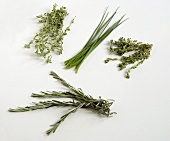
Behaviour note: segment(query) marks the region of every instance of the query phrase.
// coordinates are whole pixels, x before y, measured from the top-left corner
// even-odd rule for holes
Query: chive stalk
[[[122,16],[119,20],[114,23],[109,27],[108,26],[109,24],[112,20],[115,15],[116,15],[118,8],[117,8],[115,12],[107,19],[109,12],[107,12],[107,8],[103,15],[98,25],[89,39],[83,48],[78,54],[73,57],[69,59],[64,62],[65,63],[65,67],[68,69],[75,67],[75,69],[76,73],[77,73],[80,67],[85,60],[93,51],[97,46],[99,46],[102,41],[115,29],[127,19],[123,20],[123,19],[125,15]]]

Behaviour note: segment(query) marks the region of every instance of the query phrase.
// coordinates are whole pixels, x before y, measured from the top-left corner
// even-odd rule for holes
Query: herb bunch
[[[117,40],[119,41],[115,41],[111,40],[110,43],[110,50],[111,52],[116,54],[122,57],[120,59],[116,58],[107,58],[105,61],[105,63],[109,63],[107,62],[112,61],[118,60],[121,61],[118,66],[120,70],[121,70],[125,69],[128,65],[132,64],[136,64],[134,65],[128,69],[125,76],[126,78],[130,78],[130,73],[132,69],[135,69],[140,65],[147,59],[150,57],[150,53],[152,49],[153,44],[147,44],[140,42],[139,42],[136,40],[131,40],[130,38],[126,39],[122,37]],[[127,56],[123,55],[126,53],[132,53],[131,55]]]
[[[75,88],[63,79],[56,74],[56,73],[52,71],[51,70],[50,75],[52,75],[54,79],[56,79],[62,83],[60,84],[62,84],[70,90],[68,91],[63,92],[59,91],[52,91],[42,92],[39,94],[35,94],[34,92],[31,96],[35,98],[68,98],[72,100],[66,101],[51,100],[45,101],[41,101],[37,103],[33,102],[32,105],[33,106],[19,107],[15,109],[9,109],[9,112],[24,112],[41,109],[46,109],[52,107],[73,107],[70,111],[61,117],[60,120],[55,123],[51,125],[50,129],[46,131],[46,134],[49,135],[52,133],[54,133],[59,126],[67,117],[81,108],[85,108],[90,110],[94,112],[108,117],[112,115],[112,114],[116,114],[115,112],[111,112],[110,108],[114,101],[115,100],[105,100],[100,97],[97,99],[96,99],[89,95],[85,95],[83,91],[80,88],[78,89]]]
[[[69,26],[64,29],[63,28],[64,24],[63,23],[65,18],[68,14],[66,9],[67,8],[62,6],[61,8],[57,9],[57,5],[55,4],[54,3],[52,11],[48,13],[48,12],[41,15],[37,16],[38,19],[40,24],[44,25],[29,43],[25,45],[25,48],[29,48],[32,46],[36,47],[35,48],[35,53],[40,56],[44,58],[46,58],[46,62],[49,63],[51,63],[51,59],[52,57],[51,52],[56,51],[59,55],[62,54],[63,48],[63,40],[65,35],[67,35],[67,32],[70,31],[70,27],[71,25],[74,21],[74,18],[71,22]]]
[[[126,20],[123,20],[124,16],[123,16],[117,21],[109,27],[108,26],[111,21],[115,15],[118,9],[116,9],[116,11],[107,19],[109,12],[105,11],[98,25],[89,39],[83,48],[78,54],[71,58],[65,61],[65,65],[67,69],[69,69],[75,67],[75,69],[76,73],[77,73],[81,65],[88,56],[103,40],[115,29]]]

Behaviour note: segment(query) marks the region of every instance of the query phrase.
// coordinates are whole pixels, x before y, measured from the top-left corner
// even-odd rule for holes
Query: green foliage
[[[112,114],[116,114],[115,112],[111,112],[110,109],[111,105],[113,104],[114,100],[105,100],[100,97],[97,99],[96,99],[89,95],[85,95],[83,91],[79,88],[78,90],[56,74],[54,71],[50,72],[50,76],[51,74],[55,80],[56,79],[62,83],[60,84],[62,84],[70,90],[64,92],[58,91],[53,91],[41,92],[41,94],[37,94],[33,93],[32,96],[32,97],[37,98],[42,98],[40,99],[47,98],[67,98],[71,100],[65,101],[59,101],[55,100],[47,101],[41,101],[37,103],[33,102],[32,105],[33,106],[19,107],[15,109],[9,109],[9,112],[24,112],[41,109],[46,109],[52,107],[72,107],[74,108],[60,118],[60,120],[53,124],[50,129],[46,131],[47,136],[48,135],[55,132],[56,130],[59,126],[70,114],[74,113],[79,109],[81,108],[88,109],[94,112],[108,117],[112,115]]]
[[[110,40],[110,50],[111,52],[120,56],[122,57],[120,59],[116,58],[107,58],[105,61],[105,63],[108,63],[110,61],[120,60],[121,62],[118,66],[120,70],[121,70],[125,69],[128,65],[132,64],[136,64],[135,65],[129,68],[126,73],[126,78],[130,78],[130,73],[132,69],[135,69],[147,59],[150,57],[150,53],[152,49],[153,44],[147,44],[140,42],[139,42],[136,40],[131,40],[130,38],[126,39],[122,37],[117,41]],[[131,55],[127,55],[125,56],[126,53],[132,53]]]
[[[40,56],[46,58],[46,62],[49,63],[51,63],[51,57],[52,59],[51,52],[56,51],[59,55],[62,54],[63,48],[63,41],[64,37],[70,29],[71,24],[74,22],[74,18],[72,21],[70,25],[64,30],[63,28],[64,24],[63,23],[65,18],[68,14],[65,6],[58,9],[56,9],[57,5],[55,3],[51,12],[42,14],[42,15],[37,16],[38,19],[40,24],[44,25],[29,43],[25,45],[25,48],[29,48],[32,46],[36,47],[35,48],[35,53]]]
[[[116,9],[116,11],[107,19],[109,12],[108,14],[107,9],[104,13],[101,20],[93,33],[90,38],[85,45],[81,51],[76,55],[68,60],[65,61],[65,65],[67,69],[69,69],[75,67],[77,73],[81,65],[88,56],[102,41],[115,29],[126,20],[122,21],[124,17],[123,15],[118,21],[117,21],[109,27],[108,26],[111,21],[115,15],[118,9]]]

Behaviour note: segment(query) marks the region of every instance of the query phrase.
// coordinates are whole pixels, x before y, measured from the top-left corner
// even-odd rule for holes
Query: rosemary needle
[[[105,100],[100,97],[97,99],[96,99],[89,95],[85,95],[83,91],[79,88],[80,89],[77,89],[71,85],[62,78],[55,73],[56,72],[51,71],[50,74],[55,79],[56,79],[62,83],[60,84],[62,84],[70,90],[64,92],[60,91],[49,91],[43,92],[42,90],[40,94],[33,93],[31,96],[35,98],[42,98],[40,99],[47,98],[67,98],[72,100],[65,101],[51,100],[45,101],[41,101],[37,103],[35,102],[33,102],[31,106],[21,107],[19,107],[15,109],[9,109],[9,112],[24,112],[36,110],[41,109],[46,109],[52,107],[73,107],[69,112],[64,115],[55,123],[51,125],[49,130],[46,131],[46,134],[49,135],[52,133],[54,133],[56,130],[65,119],[70,115],[76,112],[81,108],[88,109],[96,113],[107,116],[108,117],[112,115],[112,114],[116,114],[115,112],[111,112],[110,108],[114,101],[115,100]]]

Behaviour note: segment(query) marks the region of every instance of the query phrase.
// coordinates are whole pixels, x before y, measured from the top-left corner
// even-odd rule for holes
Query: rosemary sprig
[[[71,110],[66,114],[60,118],[61,119],[54,124],[50,126],[52,127],[50,129],[46,131],[46,134],[49,135],[52,133],[54,133],[59,126],[70,114],[74,113],[84,105],[84,103],[81,104]]]
[[[126,20],[123,20],[123,19],[125,15],[123,16],[117,21],[108,28],[107,28],[109,24],[115,15],[118,9],[118,7],[115,12],[107,19],[109,12],[108,14],[107,9],[104,13],[98,25],[89,39],[83,48],[78,54],[71,58],[65,61],[65,65],[67,69],[69,69],[75,67],[75,69],[76,73],[77,73],[81,65],[84,61],[91,53],[106,37],[115,29]]]
[[[37,103],[36,102],[32,102],[33,106],[19,107],[16,109],[11,109],[10,107],[9,112],[24,112],[31,111],[39,109],[45,109],[56,106],[64,106],[62,107],[71,106],[76,106],[80,104],[81,103],[76,103],[73,101],[71,101],[63,102],[55,100],[50,100],[52,101],[41,101]]]
[[[110,61],[120,60],[121,62],[118,66],[120,70],[122,70],[126,68],[127,66],[131,64],[135,64],[135,65],[131,67],[126,71],[126,75],[125,76],[126,78],[130,78],[130,73],[132,69],[135,69],[140,65],[147,59],[150,57],[150,53],[152,49],[153,44],[147,44],[140,42],[139,42],[136,40],[131,40],[130,38],[126,39],[122,37],[117,41],[110,40],[110,51],[122,57],[120,59],[116,58],[107,58],[105,61],[105,63],[108,63]],[[128,56],[126,56],[123,54],[131,52],[132,52],[132,54]]]
[[[55,72],[51,71],[50,74],[55,79],[56,79],[62,83],[60,84],[62,84],[70,90],[65,92],[59,91],[51,91],[43,92],[42,90],[40,94],[33,93],[31,96],[35,98],[42,98],[40,99],[47,98],[64,98],[73,99],[70,101],[60,101],[56,100],[46,101],[41,101],[37,103],[33,102],[32,105],[33,106],[19,107],[15,109],[9,109],[9,112],[24,112],[41,109],[46,109],[52,107],[74,107],[73,109],[60,118],[60,120],[53,124],[50,129],[46,131],[47,136],[48,135],[55,132],[56,130],[59,126],[67,117],[73,113],[75,113],[78,109],[83,108],[88,109],[96,113],[98,113],[107,116],[107,117],[113,115],[111,114],[116,114],[115,112],[111,112],[110,108],[114,101],[115,100],[105,100],[100,97],[98,98],[100,99],[96,99],[89,95],[85,95],[83,91],[79,88],[80,89],[77,89],[71,85],[62,78],[58,76]]]
[[[70,31],[70,27],[74,21],[74,18],[71,22],[69,26],[64,29],[63,28],[64,24],[63,23],[65,18],[68,14],[65,6],[58,9],[56,9],[57,5],[55,3],[51,12],[42,14],[42,15],[37,16],[38,19],[40,24],[44,25],[29,43],[25,45],[25,48],[29,48],[32,46],[36,47],[35,48],[35,53],[40,56],[44,58],[46,58],[46,62],[48,63],[52,63],[51,62],[52,57],[51,52],[56,51],[59,55],[62,54],[63,48],[63,40],[65,35],[67,35],[67,32]]]

